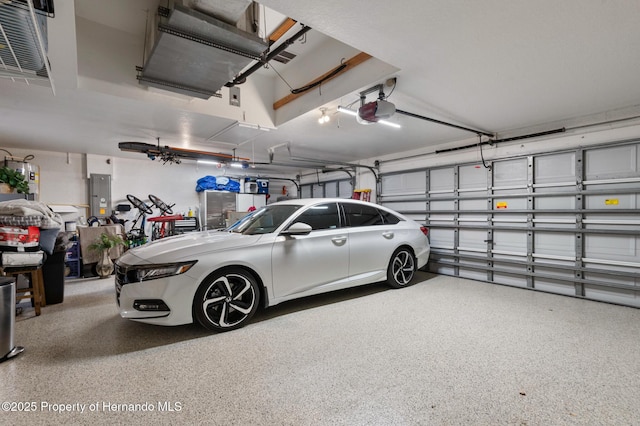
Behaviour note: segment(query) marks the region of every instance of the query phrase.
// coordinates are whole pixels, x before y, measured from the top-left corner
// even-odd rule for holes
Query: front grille
[[[121,290],[123,285],[127,284],[130,282],[128,279],[126,266],[120,265],[116,263],[114,266],[115,268],[115,283],[116,297],[118,306],[120,306],[120,296]]]

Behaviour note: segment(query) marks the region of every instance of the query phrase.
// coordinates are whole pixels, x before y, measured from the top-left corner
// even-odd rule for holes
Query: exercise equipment
[[[127,199],[134,207],[138,209],[138,215],[133,223],[131,229],[126,233],[128,247],[131,248],[145,244],[147,241],[147,237],[144,228],[145,228],[146,216],[148,214],[152,214],[153,212],[152,208],[138,198],[128,193]],[[140,221],[140,227],[137,226]]]
[[[173,235],[175,231],[175,221],[184,219],[182,214],[173,214],[172,208],[175,204],[168,205],[158,197],[152,194],[149,194],[149,200],[160,210],[161,214],[160,216],[149,218],[148,221],[153,223],[152,232],[152,240],[159,239]]]

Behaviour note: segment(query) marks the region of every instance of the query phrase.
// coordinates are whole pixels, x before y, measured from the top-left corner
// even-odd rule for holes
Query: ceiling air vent
[[[298,55],[296,55],[285,50],[281,52],[276,56],[272,59],[274,60],[284,64],[286,64],[296,57]]]

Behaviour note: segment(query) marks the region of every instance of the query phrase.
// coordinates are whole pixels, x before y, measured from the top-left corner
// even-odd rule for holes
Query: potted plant
[[[28,182],[24,175],[18,171],[7,166],[0,167],[0,185],[4,186],[4,188],[0,189],[0,192],[7,193],[11,193],[15,191],[19,193],[25,194],[29,194],[29,187]]]
[[[114,267],[113,263],[109,254],[110,250],[121,245],[125,245],[124,241],[121,236],[107,233],[108,232],[103,232],[95,241],[95,242],[89,245],[89,249],[99,252],[101,256],[96,266],[96,270],[101,279],[109,276],[113,273]]]

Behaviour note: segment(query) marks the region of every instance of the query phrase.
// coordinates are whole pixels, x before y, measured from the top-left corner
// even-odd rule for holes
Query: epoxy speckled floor
[[[27,347],[24,353],[0,366],[0,423],[19,425],[80,424],[334,425],[487,425],[640,424],[640,310],[420,272],[422,282],[403,290],[389,290],[383,285],[373,285],[287,303],[259,313],[246,328],[223,334],[210,334],[196,325],[167,328],[141,324],[121,319],[114,303],[113,279],[67,282],[64,303],[45,307],[38,318],[29,309],[17,319],[15,344]]]

